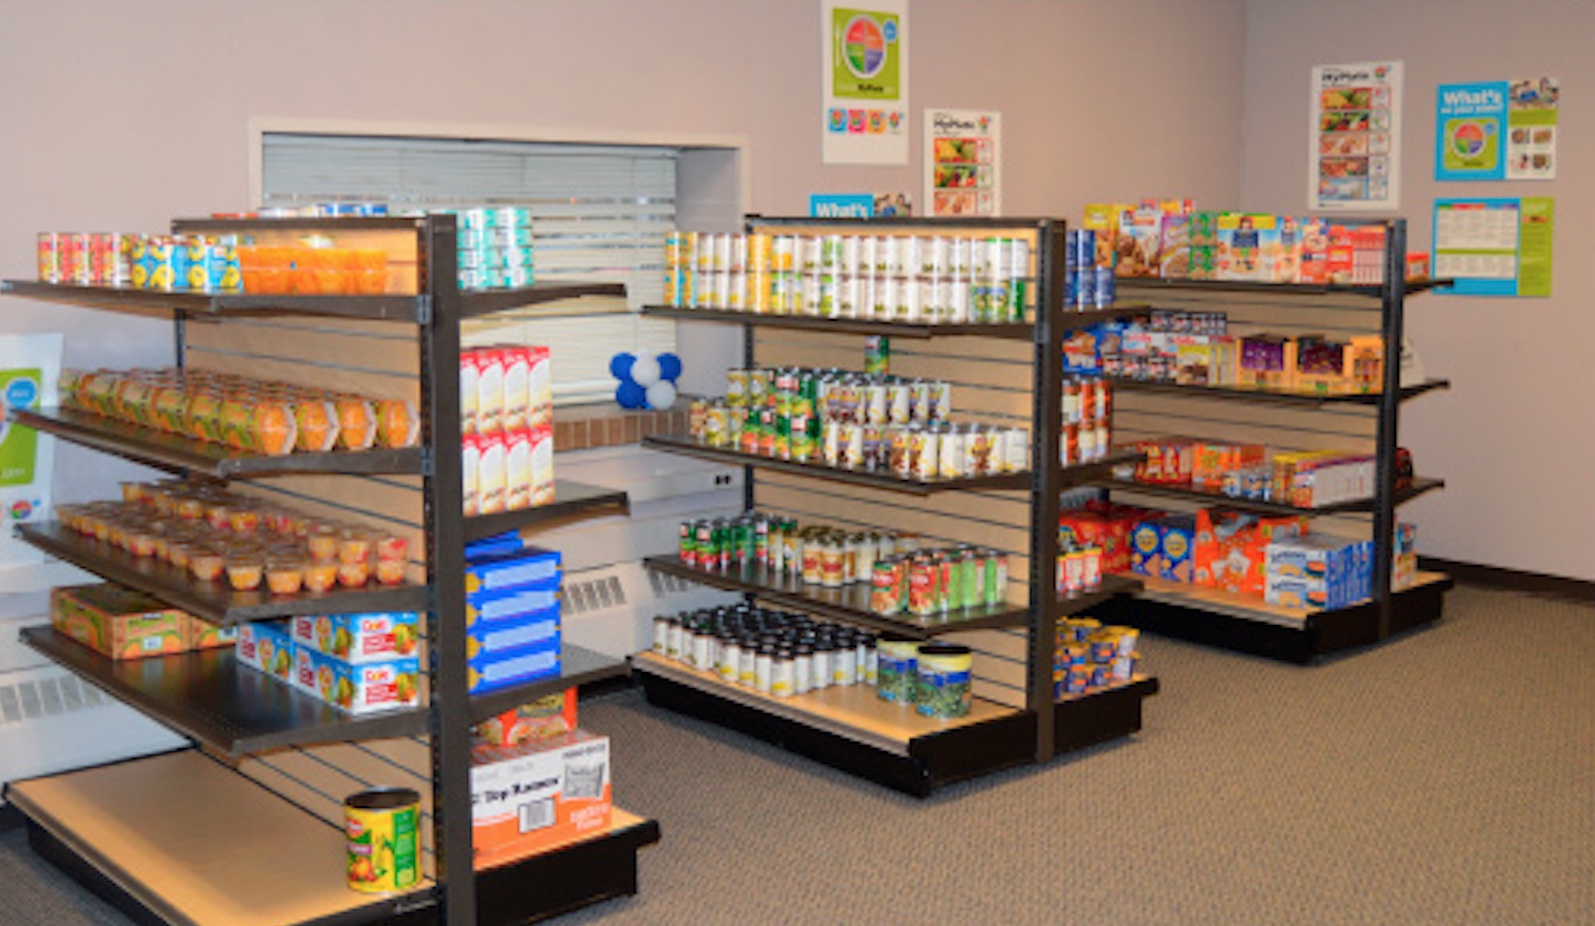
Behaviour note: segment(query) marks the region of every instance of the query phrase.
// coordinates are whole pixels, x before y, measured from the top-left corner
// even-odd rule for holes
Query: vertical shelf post
[[[1054,756],[1055,738],[1052,666],[1059,607],[1056,592],[1058,541],[1061,409],[1063,316],[1063,287],[1061,276],[1064,268],[1065,222],[1042,221],[1038,227],[1036,263],[1038,287],[1034,328],[1033,397],[1030,542],[1030,619],[1027,706],[1036,716],[1036,762],[1047,762]]]
[[[430,721],[434,823],[435,873],[441,896],[440,923],[446,926],[477,926],[476,884],[472,852],[469,745],[470,716],[467,669],[463,543],[463,515],[459,375],[461,301],[457,285],[456,216],[435,214],[422,223],[420,291],[431,301],[426,321],[420,328],[420,381],[424,408],[422,445],[430,450],[423,478],[424,515],[430,606],[428,623],[431,706]]]
[[[1385,359],[1376,438],[1376,478],[1373,526],[1374,558],[1371,594],[1378,608],[1377,638],[1382,640],[1390,635],[1394,599],[1391,588],[1394,557],[1396,454],[1399,429],[1401,370],[1404,324],[1406,221],[1397,219],[1388,221],[1382,299],[1382,331]]]

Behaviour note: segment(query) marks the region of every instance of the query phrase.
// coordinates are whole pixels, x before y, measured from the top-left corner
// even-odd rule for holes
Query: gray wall
[[[1249,0],[1247,26],[1243,205],[1251,210],[1304,210],[1310,68],[1316,64],[1395,59],[1405,60],[1402,213],[1409,218],[1412,250],[1430,250],[1433,199],[1451,196],[1554,196],[1558,202],[1552,299],[1514,299],[1423,296],[1409,303],[1408,325],[1430,374],[1451,377],[1454,389],[1406,405],[1402,441],[1413,450],[1420,470],[1447,478],[1449,487],[1402,510],[1420,525],[1420,550],[1426,554],[1584,579],[1595,579],[1595,558],[1588,536],[1595,519],[1595,482],[1589,478],[1595,453],[1595,409],[1589,399],[1594,340],[1595,234],[1587,219],[1595,203],[1595,175],[1591,174],[1590,127],[1595,120],[1595,4],[1565,0],[1521,0],[1509,4],[1466,0],[1346,0],[1333,4],[1272,0]],[[1562,88],[1558,179],[1550,182],[1438,183],[1433,180],[1435,87],[1440,83],[1547,75],[1560,77]]]

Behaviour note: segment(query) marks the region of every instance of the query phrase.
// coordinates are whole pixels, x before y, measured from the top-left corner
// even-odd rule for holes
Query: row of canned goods
[[[242,292],[242,273],[237,246],[232,240],[195,235],[146,235],[118,233],[45,233],[38,234],[38,277],[43,282],[103,286],[124,286],[168,292]]]
[[[1070,229],[1066,232],[1064,305],[1081,310],[1111,306],[1116,299],[1116,276],[1111,261],[1099,266],[1096,231],[1092,229]]]
[[[670,270],[689,270],[698,274],[725,273],[777,274],[782,273],[822,274],[853,277],[997,279],[1028,280],[1032,275],[1030,242],[1025,238],[894,235],[793,235],[681,232],[666,237],[666,267]]]
[[[1030,442],[1025,428],[939,422],[928,424],[880,425],[833,421],[821,423],[802,414],[786,415],[766,408],[755,413],[745,408],[732,408],[717,402],[693,402],[689,426],[692,439],[707,446],[793,462],[818,464],[855,471],[889,473],[903,479],[919,481],[979,477],[1026,472],[1029,468]]]
[[[879,698],[909,707],[928,717],[945,718],[967,715],[972,702],[970,690],[972,655],[968,647],[920,643],[891,635],[877,636],[865,631],[788,612],[772,611],[746,604],[653,618],[653,653],[692,669],[713,674],[722,683],[742,686],[781,699],[830,688],[873,687]]]
[[[770,409],[789,415],[802,414],[820,420],[882,425],[891,424],[929,423],[949,420],[952,410],[952,387],[949,381],[898,377],[882,374],[859,374],[835,369],[823,370],[790,367],[775,369],[728,369],[725,404],[731,408]]]
[[[720,310],[831,319],[862,319],[918,324],[989,324],[1023,322],[1028,298],[1027,281],[998,277],[984,282],[960,277],[923,277],[911,278],[817,273],[697,272],[686,270],[667,271],[664,302],[671,307]]]
[[[1092,378],[1069,378],[1063,383],[1061,410],[1062,424],[1059,443],[1060,465],[1071,466],[1094,462],[1105,458],[1111,449],[1111,390],[1108,380]]]
[[[1103,625],[1096,619],[1087,616],[1061,619],[1057,630],[1054,667],[1054,693],[1056,698],[1084,694],[1130,680],[1136,673],[1142,657],[1137,650],[1139,631],[1130,627]]]

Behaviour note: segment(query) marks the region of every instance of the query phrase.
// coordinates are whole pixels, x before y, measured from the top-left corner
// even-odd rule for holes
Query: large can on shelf
[[[347,878],[350,889],[367,893],[391,893],[414,888],[420,882],[420,796],[415,790],[404,788],[385,788],[366,791],[349,796],[345,801],[345,823],[347,842]]]
[[[948,644],[932,644],[919,646],[916,658],[913,703],[918,713],[935,718],[949,718],[967,716],[972,704],[971,686],[972,652],[968,647]]]

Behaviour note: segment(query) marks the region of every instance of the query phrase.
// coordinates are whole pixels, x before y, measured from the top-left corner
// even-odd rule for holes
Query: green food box
[[[52,624],[60,632],[114,660],[135,659],[183,652],[188,649],[188,614],[141,592],[111,583],[56,588],[52,592]]]

